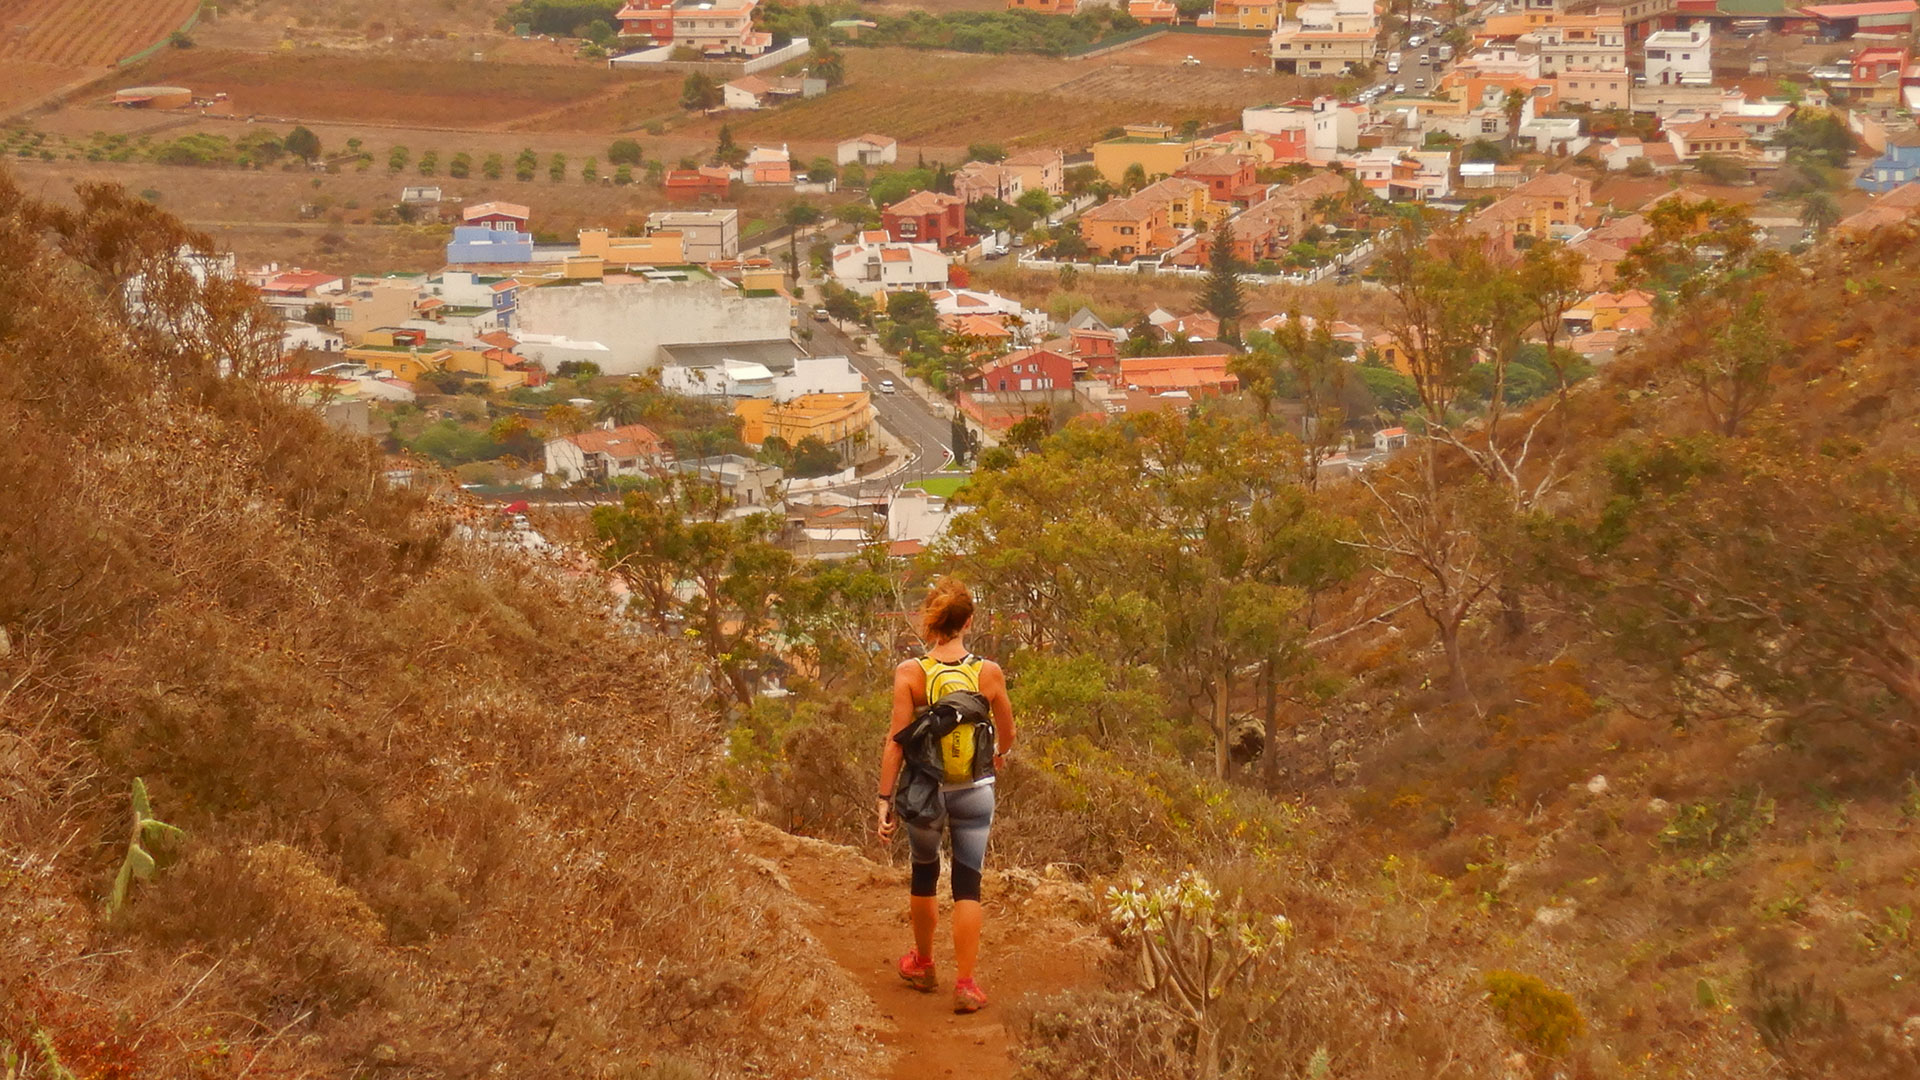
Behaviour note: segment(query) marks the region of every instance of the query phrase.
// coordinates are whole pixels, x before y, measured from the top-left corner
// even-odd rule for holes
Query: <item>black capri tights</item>
[[[952,833],[951,891],[954,901],[981,900],[981,878],[995,805],[993,784],[942,792],[941,798],[945,812],[941,819],[928,826],[908,826],[912,863],[911,895],[922,897],[936,896],[940,867],[940,847],[943,830]]]

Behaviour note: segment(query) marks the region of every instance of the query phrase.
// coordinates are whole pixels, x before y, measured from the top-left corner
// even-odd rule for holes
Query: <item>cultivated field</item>
[[[1207,123],[1237,119],[1240,107],[1290,97],[1309,89],[1309,81],[1265,73],[1249,75],[1236,68],[1129,64],[1125,52],[1085,62],[1026,56],[981,56],[896,49],[848,49],[848,83],[827,96],[761,113],[732,114],[706,122],[708,131],[729,124],[736,139],[828,142],[875,130],[917,147],[952,148],[982,141],[1017,146],[1082,147],[1114,126],[1133,121],[1157,120],[1177,124],[1191,119]]]
[[[672,100],[678,97],[678,79],[664,75],[627,75],[597,65],[518,64],[453,60],[428,61],[391,55],[358,55],[313,51],[274,55],[202,48],[190,50],[166,50],[136,69],[139,81],[191,87],[197,94],[228,93],[238,114],[308,120],[405,124],[409,126],[493,130],[581,102],[643,85]]]
[[[0,72],[0,108],[23,103],[68,83],[102,73],[119,60],[161,40],[180,26],[198,4],[198,0],[140,0],[132,5],[121,0],[0,0]]]
[[[1170,33],[1140,41],[1108,56],[1130,65],[1181,65],[1189,55],[1200,61],[1200,67],[1222,67],[1241,68],[1252,66],[1271,69],[1269,38],[1263,34],[1232,35],[1218,34]]]

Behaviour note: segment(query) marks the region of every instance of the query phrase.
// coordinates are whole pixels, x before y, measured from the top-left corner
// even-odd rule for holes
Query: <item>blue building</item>
[[[446,258],[449,265],[500,263],[532,263],[534,254],[533,236],[527,232],[497,229],[481,226],[454,226],[452,241],[447,245]]]
[[[1909,182],[1920,180],[1920,131],[1906,131],[1889,136],[1887,146],[1882,155],[1866,168],[1857,180],[1857,185],[1864,190],[1878,194],[1884,193]]]

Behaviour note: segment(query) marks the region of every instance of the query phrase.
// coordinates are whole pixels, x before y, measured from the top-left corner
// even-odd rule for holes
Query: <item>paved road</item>
[[[907,468],[884,479],[889,488],[939,473],[949,460],[951,435],[950,420],[938,410],[946,406],[930,404],[892,363],[861,354],[849,337],[831,322],[806,318],[814,333],[808,349],[815,355],[846,355],[874,389],[872,396],[881,423],[914,455]],[[894,382],[897,391],[891,394],[881,392],[880,383],[888,378]]]

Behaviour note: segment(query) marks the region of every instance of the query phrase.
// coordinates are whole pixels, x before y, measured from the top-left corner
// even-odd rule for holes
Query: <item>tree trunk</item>
[[[1230,731],[1230,717],[1229,700],[1231,688],[1231,673],[1222,673],[1218,681],[1214,707],[1215,761],[1216,778],[1224,781],[1231,777]]]
[[[1268,658],[1263,675],[1264,683],[1264,743],[1262,751],[1262,773],[1265,786],[1271,791],[1278,787],[1278,741],[1279,737],[1276,666],[1273,658]]]
[[[1457,700],[1464,701],[1470,699],[1471,693],[1459,639],[1460,623],[1449,619],[1441,623],[1438,627],[1446,657],[1453,697]]]
[[[1501,605],[1501,623],[1504,636],[1510,641],[1517,640],[1526,633],[1528,621],[1523,599],[1517,586],[1503,580],[1498,589],[1498,595]]]
[[[1200,1080],[1216,1080],[1220,1075],[1220,1046],[1222,1033],[1216,1024],[1204,1019],[1197,1025],[1196,1038],[1196,1077]]]

